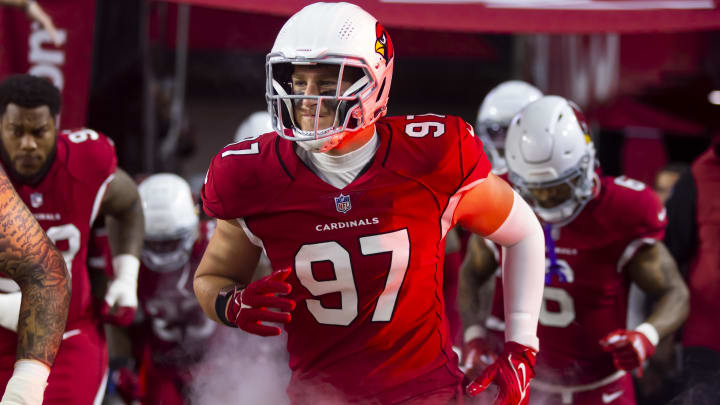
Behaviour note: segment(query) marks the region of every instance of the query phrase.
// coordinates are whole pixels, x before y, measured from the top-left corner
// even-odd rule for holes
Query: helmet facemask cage
[[[595,171],[597,164],[594,147],[591,142],[586,152],[575,166],[560,175],[557,179],[540,182],[528,182],[517,173],[510,170],[509,179],[524,199],[530,204],[537,215],[547,222],[557,226],[563,226],[575,219],[582,209],[595,195],[598,179]],[[530,190],[556,187],[565,183],[571,190],[570,198],[555,206],[546,209]]]
[[[266,89],[266,96],[273,129],[283,138],[293,141],[316,141],[333,137],[323,148],[327,151],[338,144],[344,133],[353,132],[363,128],[370,124],[365,121],[366,113],[362,102],[372,95],[378,84],[372,72],[360,59],[344,56],[328,56],[318,59],[303,59],[299,61],[286,58],[277,53],[272,53],[267,56],[266,71],[267,76]],[[319,66],[321,65],[338,66],[337,83],[334,94],[294,94],[291,77],[295,66]],[[316,100],[314,126],[311,130],[303,130],[295,120],[295,108],[305,100]],[[320,128],[320,119],[321,107],[334,114],[333,123],[326,128]],[[360,76],[355,80],[351,80],[352,84],[341,93],[341,83],[351,76]],[[285,129],[292,129],[290,133]]]
[[[193,246],[196,241],[198,236],[197,225],[179,229],[175,234],[159,236],[146,235],[141,257],[143,264],[151,270],[158,272],[165,273],[175,271],[180,269],[189,261]]]

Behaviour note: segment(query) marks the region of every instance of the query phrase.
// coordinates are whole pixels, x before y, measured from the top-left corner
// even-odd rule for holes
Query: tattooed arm
[[[4,172],[0,169],[0,271],[10,277],[20,286],[22,297],[17,328],[18,335],[17,360],[14,373],[6,388],[1,404],[33,404],[42,402],[42,397],[49,368],[53,363],[61,341],[68,313],[71,286],[64,260],[16,193]]]
[[[689,296],[688,289],[678,270],[677,265],[665,246],[661,241],[651,245],[647,245],[640,248],[628,265],[631,279],[647,294],[656,298],[657,302],[646,322],[652,325],[656,330],[661,339],[679,328],[688,316],[689,308]]]

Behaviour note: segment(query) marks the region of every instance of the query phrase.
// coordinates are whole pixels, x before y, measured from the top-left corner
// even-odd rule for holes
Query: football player
[[[162,173],[149,176],[138,187],[142,203],[145,221],[145,240],[141,258],[138,295],[142,315],[140,324],[132,326],[134,352],[140,354],[139,369],[144,370],[141,384],[145,389],[143,401],[150,404],[182,405],[188,393],[189,369],[200,360],[218,325],[205,317],[194,296],[192,289],[193,276],[214,227],[214,221],[200,223],[188,182],[174,174]]]
[[[0,295],[0,328],[17,330],[17,355],[12,375],[6,385],[0,385],[0,389],[5,390],[0,405],[41,405],[47,379],[59,347],[67,318],[71,289],[69,275],[62,257],[24,205],[4,172],[0,170],[0,225],[3,230],[0,234],[0,242],[3,246],[0,263],[0,274],[4,274],[19,285],[20,292]],[[21,321],[17,315],[21,310],[25,314]],[[7,285],[6,279],[0,279],[4,289]]]
[[[114,145],[110,139],[90,129],[59,132],[56,126],[60,107],[60,92],[47,79],[27,75],[13,75],[0,83],[0,162],[24,202],[62,254],[72,278],[72,297],[63,341],[48,381],[43,404],[90,404],[103,394],[107,365],[107,351],[104,334],[99,326],[103,319],[127,325],[132,318],[137,304],[136,287],[143,230],[143,219],[136,186],[127,174],[117,167]],[[115,278],[110,281],[101,310],[92,305],[86,258],[90,227],[98,215],[108,216],[111,240],[115,245],[113,263]],[[16,350],[17,336],[14,330],[0,327],[0,386],[9,379]]]
[[[508,131],[505,149],[511,183],[529,202],[543,223],[547,250],[545,286],[538,334],[543,346],[537,360],[532,403],[575,404],[636,404],[630,371],[642,372],[643,362],[652,355],[659,340],[679,327],[688,315],[688,292],[674,262],[662,242],[665,226],[665,211],[657,196],[641,182],[625,177],[599,177],[594,147],[582,113],[573,103],[556,96],[545,96],[525,108],[513,121]],[[631,282],[658,300],[651,314],[633,330],[626,330],[627,303]],[[493,310],[494,319],[502,321],[502,292],[497,290]]]
[[[287,391],[292,403],[395,403],[430,404],[449,403],[462,396],[462,376],[449,337],[442,296],[442,267],[446,232],[457,223],[505,246],[507,257],[504,270],[508,325],[504,356],[468,388],[475,395],[494,382],[500,387],[500,404],[526,404],[538,343],[536,332],[544,275],[542,231],[530,207],[504,182],[490,172],[490,165],[471,126],[457,117],[433,114],[385,117],[395,57],[393,45],[385,28],[363,9],[349,3],[315,3],[302,9],[284,24],[266,61],[266,94],[275,132],[256,135],[222,149],[212,160],[202,192],[203,209],[220,220],[195,276],[195,292],[206,314],[218,322],[263,336],[278,336],[282,329],[264,323],[284,323],[292,377]],[[271,275],[250,283],[261,250],[265,250],[275,270]]]

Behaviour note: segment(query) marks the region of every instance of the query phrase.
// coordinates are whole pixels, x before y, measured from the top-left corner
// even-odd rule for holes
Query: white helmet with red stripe
[[[294,141],[304,141],[304,146],[314,150],[324,151],[334,148],[345,134],[363,129],[371,125],[386,113],[394,61],[394,50],[388,33],[375,18],[356,5],[345,3],[315,3],[307,6],[291,17],[282,28],[271,51],[266,57],[266,96],[274,130],[281,136]],[[332,65],[338,68],[337,84],[347,80],[349,71],[353,73],[352,85],[341,93],[340,86],[331,94],[308,95],[294,93],[290,77],[295,66],[314,66],[320,64]],[[302,130],[295,121],[294,107],[304,99],[313,99],[317,101],[314,129]],[[318,122],[322,102],[335,112],[334,122],[328,128],[320,128]]]
[[[527,82],[516,80],[510,80],[502,83],[493,88],[485,97],[479,109],[476,122],[476,126],[478,134],[483,143],[484,149],[492,164],[493,174],[503,174],[507,172],[507,165],[504,158],[505,141],[507,130],[514,116],[518,113],[527,105],[543,96],[541,91]]]
[[[595,196],[597,182],[595,149],[583,114],[574,103],[558,96],[545,96],[527,106],[513,120],[508,130],[505,147],[505,157],[508,164],[510,180],[524,198],[530,202],[537,215],[547,222],[559,225],[567,224],[576,217],[588,201]]]

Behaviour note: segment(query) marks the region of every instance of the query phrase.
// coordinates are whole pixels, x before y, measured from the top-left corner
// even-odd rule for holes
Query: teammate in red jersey
[[[659,339],[677,329],[687,316],[688,304],[687,289],[663,243],[665,211],[657,196],[642,183],[625,177],[597,177],[594,147],[583,118],[576,106],[561,97],[546,96],[526,107],[514,120],[509,129],[505,149],[511,182],[531,204],[544,224],[547,254],[546,283],[538,333],[543,349],[538,356],[536,367],[537,377],[532,383],[534,395],[531,402],[561,404],[635,404],[635,397],[631,378],[627,371],[641,369],[644,360],[651,356]],[[636,283],[641,289],[658,298],[658,303],[649,317],[634,330],[626,330],[627,303],[630,283]],[[493,310],[494,319],[502,320],[502,293],[497,290]]]
[[[472,127],[457,117],[429,114],[389,118],[385,116],[394,60],[394,49],[386,30],[374,18],[358,7],[347,3],[317,3],[300,10],[283,26],[267,59],[267,97],[275,131],[227,146],[211,162],[202,194],[204,211],[220,220],[195,276],[195,292],[206,314],[214,320],[266,337],[281,334],[281,329],[262,322],[285,323],[292,376],[288,391],[292,403],[395,403],[432,404],[449,403],[461,396],[462,375],[451,347],[442,296],[442,268],[445,234],[456,222],[507,247],[508,259],[505,266],[508,324],[505,357],[471,387],[474,395],[494,381],[500,387],[500,403],[525,404],[538,342],[535,334],[542,295],[543,261],[542,231],[529,206],[504,182],[490,173],[490,166]],[[249,283],[262,248],[275,270],[270,276]]]
[[[90,227],[97,215],[107,215],[115,226],[111,233],[118,246],[113,261],[116,277],[109,283],[103,311],[106,319],[122,322],[131,318],[137,304],[136,284],[143,228],[142,212],[134,182],[121,170],[117,168],[114,146],[108,138],[89,129],[57,132],[56,125],[60,104],[59,91],[45,79],[26,75],[15,75],[0,83],[0,112],[2,118],[0,160],[21,197],[46,233],[62,253],[72,278],[72,295],[65,334],[48,382],[44,404],[89,404],[102,395],[107,363],[107,351],[98,311],[92,304],[86,258]],[[11,330],[0,327],[0,386],[4,385],[11,373],[16,349],[17,335]]]
[[[189,372],[191,367],[200,361],[218,325],[205,317],[194,296],[192,289],[193,277],[214,227],[214,221],[200,223],[198,217],[189,186],[185,180],[175,174],[161,173],[148,177],[138,186],[145,218],[145,241],[138,287],[138,296],[142,315],[140,324],[132,326],[134,352],[141,354],[137,367],[143,371],[144,402],[150,404],[182,405],[188,394]]]

